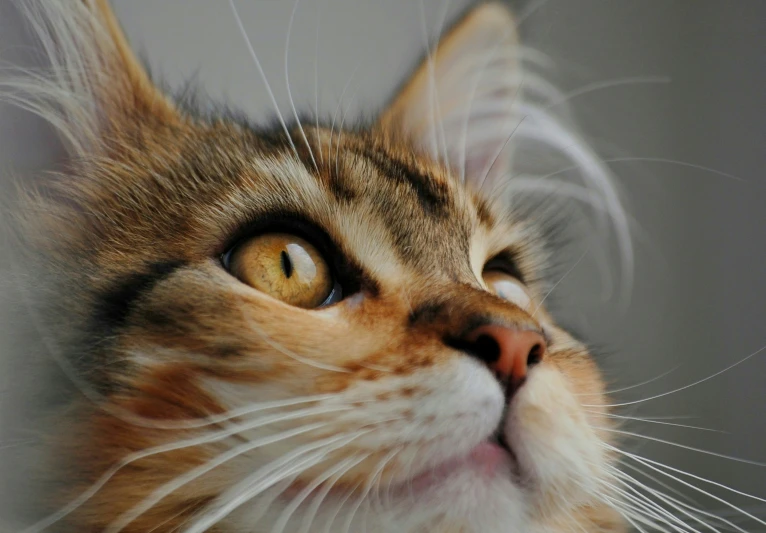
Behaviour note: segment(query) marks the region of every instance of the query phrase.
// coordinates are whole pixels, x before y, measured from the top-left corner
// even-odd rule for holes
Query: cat
[[[50,426],[51,514],[27,531],[279,532],[334,531],[474,533],[623,532],[628,524],[613,484],[617,460],[604,380],[586,345],[556,323],[544,304],[553,283],[547,268],[558,252],[546,242],[534,211],[514,201],[506,182],[514,162],[512,146],[521,123],[534,129],[535,115],[522,90],[515,21],[503,4],[480,3],[458,20],[370,126],[344,130],[280,120],[271,127],[254,126],[233,113],[199,114],[158,87],[133,54],[106,0],[23,3],[49,54],[52,75],[27,88],[40,113],[59,129],[71,155],[65,169],[18,191],[13,223],[45,295],[39,315],[52,348],[82,393]],[[624,217],[608,182],[596,177],[615,221]],[[559,148],[577,140],[573,134],[559,141]]]

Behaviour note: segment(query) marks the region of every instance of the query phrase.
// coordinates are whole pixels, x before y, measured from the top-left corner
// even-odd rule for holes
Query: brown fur
[[[129,454],[200,434],[200,430],[151,428],[151,421],[183,422],[223,413],[232,407],[208,388],[210,382],[253,388],[278,384],[284,397],[343,392],[368,382],[373,384],[441,369],[466,355],[445,347],[444,338],[469,328],[472,320],[490,320],[514,327],[537,330],[552,318],[542,309],[535,317],[486,291],[470,258],[475,241],[480,242],[487,260],[502,252],[513,255],[537,302],[544,297],[541,269],[546,254],[540,243],[517,235],[532,235],[524,223],[456,181],[450,168],[429,159],[410,137],[400,134],[408,100],[423,82],[422,69],[378,124],[366,131],[333,135],[327,128],[304,127],[310,147],[300,146],[297,160],[283,132],[255,130],[230,120],[206,120],[179,110],[153,84],[135,59],[105,1],[97,1],[97,13],[114,44],[109,60],[117,89],[99,95],[111,104],[100,152],[71,163],[67,171],[37,191],[26,191],[19,217],[24,237],[46,260],[43,270],[60,296],[47,308],[72,358],[91,386],[103,392],[111,410],[105,413],[87,401],[77,402],[62,422],[57,455],[64,502],[76,496]],[[237,283],[220,265],[219,255],[256,220],[275,212],[298,215],[322,228],[359,272],[362,298],[355,306],[339,306],[334,314],[294,308]],[[99,531],[159,487],[223,452],[235,438],[144,458],[125,466],[64,524],[72,530]],[[211,472],[170,495],[124,528],[125,532],[175,531],[226,488],[228,468]],[[597,368],[584,349],[563,331],[556,328],[544,364],[558,369],[576,393],[597,395],[604,390]],[[574,518],[589,531],[621,531],[611,508],[587,505]],[[409,385],[376,394],[377,401],[416,403],[431,392],[427,386]],[[366,479],[389,449],[383,448],[344,475],[337,486],[351,487]],[[304,359],[341,369],[332,372],[300,362],[274,347],[273,342]],[[322,464],[301,474],[292,489],[294,493],[322,471]],[[382,480],[399,477],[407,463],[394,461],[382,473]],[[550,522],[571,530],[569,521],[552,511]],[[469,531],[459,526],[442,524],[442,531]],[[406,419],[415,416],[409,407],[396,411]],[[324,437],[333,433],[319,431],[304,439]],[[467,26],[481,23],[469,17]]]

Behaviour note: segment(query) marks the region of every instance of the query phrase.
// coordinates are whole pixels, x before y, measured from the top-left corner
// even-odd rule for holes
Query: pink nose
[[[486,363],[500,378],[515,383],[520,383],[526,376],[529,367],[541,361],[546,351],[546,343],[542,335],[535,331],[521,330],[499,325],[482,325],[471,331],[465,338],[469,347],[469,353]]]

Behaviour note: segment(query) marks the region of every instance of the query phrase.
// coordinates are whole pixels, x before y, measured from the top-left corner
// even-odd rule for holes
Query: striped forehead
[[[346,143],[332,158],[315,156],[316,166],[304,157],[298,159],[288,151],[280,156],[252,162],[256,175],[265,176],[280,190],[282,209],[300,213],[320,226],[332,237],[338,247],[381,281],[399,281],[402,275],[415,271],[462,280],[473,277],[470,258],[471,238],[480,221],[471,198],[448,176],[437,167],[420,163],[413,158],[399,157],[370,143]]]

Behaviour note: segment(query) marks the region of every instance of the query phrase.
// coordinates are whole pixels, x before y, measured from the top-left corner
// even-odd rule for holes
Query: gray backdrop
[[[555,291],[567,318],[610,354],[604,361],[614,388],[630,386],[679,367],[664,378],[616,395],[622,401],[638,400],[671,391],[719,371],[766,345],[766,282],[762,278],[766,250],[763,234],[766,224],[764,177],[766,129],[763,100],[766,77],[766,0],[550,0],[544,3],[513,3],[519,13],[534,8],[521,27],[525,43],[546,52],[557,64],[557,83],[566,91],[608,80],[668,75],[669,84],[632,83],[582,94],[571,101],[578,121],[605,157],[624,159],[611,164],[627,197],[637,232],[636,276],[631,304],[624,310],[613,299],[604,301],[601,276],[590,257],[580,263]],[[410,0],[303,0],[298,7],[289,48],[290,84],[297,107],[331,116],[340,104],[349,119],[370,114],[383,103],[424,49],[420,3]],[[255,118],[270,116],[273,111],[224,0],[115,0],[116,10],[135,46],[149,57],[153,70],[173,88],[195,76],[211,95],[246,109]],[[766,351],[726,373],[690,389],[639,404],[623,413],[632,416],[686,416],[695,418],[665,421],[719,429],[718,433],[654,424],[631,423],[626,429],[727,455],[765,462]],[[283,112],[289,113],[284,67],[285,35],[293,2],[289,0],[239,0],[240,11]],[[765,469],[654,442],[634,440],[624,444],[638,453],[766,498]],[[59,148],[44,125],[22,113],[0,106],[0,169],[38,169],[59,158]],[[33,62],[33,56],[9,0],[0,0],[0,59]],[[3,363],[0,355],[0,391],[31,387],[34,382],[34,361]],[[432,36],[437,34],[443,16],[450,20],[468,4],[465,0],[422,0],[425,25]],[[7,395],[0,427],[10,444],[18,441]],[[732,499],[759,509],[757,501]],[[705,508],[721,510],[725,506],[707,502]],[[707,166],[732,176],[702,169]]]

